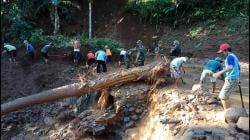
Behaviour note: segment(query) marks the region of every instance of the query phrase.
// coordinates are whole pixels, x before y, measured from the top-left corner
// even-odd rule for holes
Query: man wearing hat
[[[34,49],[32,45],[26,40],[25,39],[23,43],[25,44],[26,48],[26,53],[33,61],[34,57]]]
[[[217,53],[221,53],[225,58],[226,56],[225,63],[225,68],[222,70],[218,72],[213,74],[213,77],[216,78],[225,73],[226,73],[225,80],[224,84],[219,94],[219,98],[221,99],[224,110],[228,109],[230,106],[229,102],[229,98],[234,89],[238,84],[239,82],[240,70],[240,66],[238,57],[233,53],[232,53],[230,45],[226,43],[224,43],[220,45],[219,50]]]
[[[212,75],[218,71],[222,70],[223,68],[222,64],[220,64],[224,61],[219,57],[217,57],[213,60],[209,60],[204,67],[203,71],[200,78],[200,85],[202,85],[205,80],[206,77],[209,77],[210,78],[210,82],[214,83],[213,84],[213,85],[212,89],[214,94],[216,87],[216,78],[212,77]],[[221,75],[221,79],[224,79],[224,75]]]
[[[180,42],[178,40],[174,40],[173,44],[173,48],[171,48],[170,53],[170,59],[172,60],[177,57],[181,57],[181,53]]]
[[[145,49],[141,40],[139,40],[136,42],[137,46],[136,49],[137,47],[137,54],[135,62],[138,66],[144,66],[145,57],[146,53],[146,49]]]

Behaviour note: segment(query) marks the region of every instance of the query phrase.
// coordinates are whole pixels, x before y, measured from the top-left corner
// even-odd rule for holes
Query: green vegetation
[[[31,36],[29,40],[33,43],[46,43],[53,42],[54,46],[60,48],[64,48],[72,45],[75,38],[79,38],[82,45],[80,46],[84,46],[89,45],[95,48],[96,49],[104,48],[105,44],[106,45],[111,49],[114,51],[115,51],[119,48],[121,48],[125,46],[120,42],[116,40],[109,38],[98,38],[96,37],[92,39],[89,39],[87,35],[85,34],[74,36],[56,35],[43,35],[43,31],[42,29],[38,29],[31,33]]]
[[[200,21],[215,19],[219,20],[232,17],[249,17],[249,0],[128,0],[127,6],[126,8],[127,12],[132,13],[138,15],[141,20],[145,22],[149,22],[151,24],[168,24],[176,26],[182,24],[190,24],[195,22]]]

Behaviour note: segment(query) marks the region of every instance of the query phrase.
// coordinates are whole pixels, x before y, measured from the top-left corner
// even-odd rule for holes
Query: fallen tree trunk
[[[69,97],[75,96],[79,96],[85,93],[86,93],[99,90],[111,88],[113,86],[121,85],[129,82],[143,80],[153,83],[156,82],[159,77],[167,70],[168,66],[160,62],[160,63],[155,62],[141,67],[138,67],[126,70],[121,70],[114,73],[111,73],[103,76],[103,73],[101,76],[97,77],[91,77],[91,79],[89,79],[85,78],[85,80],[81,82],[68,85],[41,92],[37,94],[32,95],[25,97],[19,98],[13,101],[11,101],[1,105],[1,115],[4,115],[11,112],[38,104],[39,104]]]

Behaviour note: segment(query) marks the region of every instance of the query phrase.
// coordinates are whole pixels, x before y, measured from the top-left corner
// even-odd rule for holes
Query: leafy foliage
[[[138,15],[141,20],[145,22],[148,22],[152,24],[165,24],[165,23],[173,25],[191,23],[198,21],[201,21],[211,19],[222,19],[237,16],[249,16],[249,0],[193,0],[128,0],[126,8],[127,12],[129,12]]]

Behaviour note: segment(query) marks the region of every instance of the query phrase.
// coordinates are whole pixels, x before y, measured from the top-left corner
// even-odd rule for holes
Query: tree
[[[2,104],[1,105],[1,115],[5,115],[5,114],[31,106],[43,103],[74,96],[80,96],[85,93],[95,91],[107,89],[111,88],[118,85],[119,86],[130,82],[141,81],[146,81],[152,84],[151,91],[153,91],[156,87],[158,85],[166,80],[162,76],[168,72],[169,62],[165,65],[161,62],[158,61],[141,67],[137,67],[127,70],[119,71],[105,75],[102,77],[86,77],[91,75],[87,73],[82,81],[82,82],[72,84],[45,91],[40,92],[40,93],[21,98]]]
[[[65,1],[59,0],[51,0],[51,2],[54,7],[54,30],[53,32],[55,36],[59,31],[60,29],[60,20],[58,12],[58,7],[60,3],[70,5],[75,7],[79,9],[80,9],[79,5],[77,5],[72,2],[68,0],[63,0]]]

